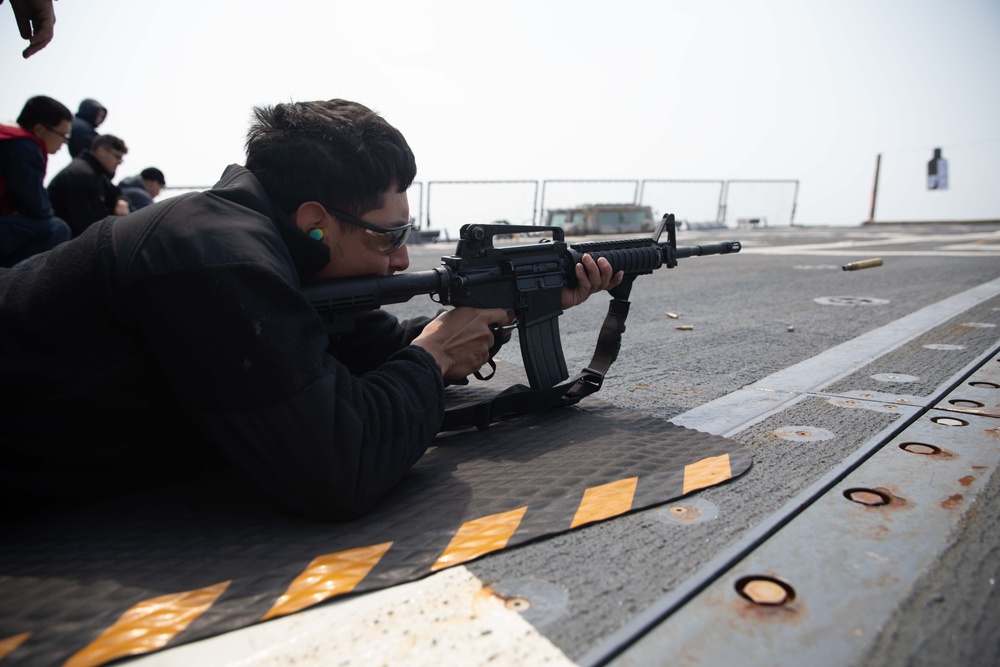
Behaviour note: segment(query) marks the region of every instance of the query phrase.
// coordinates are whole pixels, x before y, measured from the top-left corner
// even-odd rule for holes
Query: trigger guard
[[[491,360],[499,351],[502,346],[510,341],[511,335],[504,327],[500,327],[492,324],[490,327],[494,337],[494,341],[489,351],[489,353]]]
[[[481,373],[481,369],[476,371],[473,376],[482,381],[486,381],[490,379],[495,375],[497,366],[493,358],[490,358],[487,363],[492,369],[489,375],[484,377]]]

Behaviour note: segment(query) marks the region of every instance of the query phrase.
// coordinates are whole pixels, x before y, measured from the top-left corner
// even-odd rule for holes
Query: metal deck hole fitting
[[[942,451],[939,447],[925,443],[911,442],[906,442],[899,445],[900,449],[910,453],[922,455],[939,455]]]
[[[959,426],[967,426],[969,422],[960,419],[949,417],[932,417],[931,421],[940,425],[956,427]]]
[[[972,387],[981,388],[991,388],[993,389],[1000,388],[1000,384],[995,383],[991,382],[981,381],[974,381],[967,384]]]
[[[849,500],[856,503],[868,506],[881,506],[888,505],[891,501],[891,495],[886,491],[879,489],[853,488],[844,491],[844,496]]]
[[[655,509],[648,515],[658,520],[672,526],[695,524],[715,519],[719,513],[718,507],[709,501],[699,498],[689,498],[683,503]]]
[[[788,584],[778,579],[764,575],[751,575],[739,579],[734,586],[740,596],[755,604],[765,606],[780,606],[790,603],[795,597],[795,590]]]
[[[807,425],[793,425],[773,430],[772,434],[781,439],[796,442],[818,442],[833,439],[835,434],[825,429],[820,428]]]
[[[524,598],[511,598],[505,601],[505,608],[520,612],[528,610],[531,606],[529,601]]]
[[[569,593],[564,587],[542,580],[531,578],[516,578],[492,583],[489,588],[491,592],[502,601],[506,609],[515,611],[536,628],[545,628],[564,616],[568,607]]]
[[[948,401],[948,403],[957,407],[974,408],[981,408],[985,406],[985,404],[981,402],[973,400],[961,399],[953,399]]]

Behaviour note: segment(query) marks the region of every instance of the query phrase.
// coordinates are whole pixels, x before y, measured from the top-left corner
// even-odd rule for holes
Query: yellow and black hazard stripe
[[[466,520],[452,531],[446,547],[442,551],[423,555],[424,567],[411,580],[544,535],[554,534],[618,516],[635,509],[669,501],[691,492],[723,482],[742,473],[750,466],[750,456],[744,449],[704,458],[667,473],[629,477],[585,488],[572,503],[553,501],[541,502]],[[117,659],[156,651],[166,646],[216,603],[232,582],[222,581],[202,588],[157,596],[137,603],[126,610],[94,639],[78,650],[64,663],[65,667],[95,667]],[[269,610],[256,620],[262,621],[294,613],[341,595],[362,590],[368,590],[403,582],[365,581],[372,571],[393,548],[393,540],[315,556],[274,600]],[[0,660],[18,650],[32,635],[32,628],[0,640]]]

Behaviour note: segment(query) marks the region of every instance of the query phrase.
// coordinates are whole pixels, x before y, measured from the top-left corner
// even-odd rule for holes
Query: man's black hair
[[[112,150],[120,152],[124,154],[128,152],[127,147],[123,140],[113,135],[107,134],[102,135],[97,135],[92,142],[90,149],[92,152],[102,147],[108,150]]]
[[[54,99],[46,96],[36,96],[28,99],[17,119],[18,125],[25,129],[31,130],[37,123],[51,129],[65,121],[72,121],[73,115],[66,106]]]
[[[140,177],[145,180],[149,180],[157,182],[163,187],[165,184],[165,177],[162,171],[155,167],[151,167],[142,170],[140,173]]]
[[[303,202],[316,201],[335,209],[359,216],[384,205],[383,195],[391,186],[404,193],[416,176],[415,158],[403,135],[374,111],[358,103],[335,99],[327,101],[289,103],[255,108],[246,143],[247,157],[246,166],[261,183],[274,202],[286,213],[293,214]]]

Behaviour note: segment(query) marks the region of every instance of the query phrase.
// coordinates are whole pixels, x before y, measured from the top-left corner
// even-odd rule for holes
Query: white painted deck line
[[[731,435],[756,422],[763,416],[784,408],[790,402],[809,392],[814,392],[847,375],[974,306],[1000,294],[1000,278],[947,298],[863,335],[834,347],[818,355],[762,379],[744,388],[714,400],[681,414],[670,420],[675,424],[718,435]]]
[[[217,667],[390,667],[404,664],[410,667],[547,665],[565,667],[575,664],[515,611],[507,609],[504,601],[489,591],[466,567],[457,566],[417,581],[326,604],[313,609],[128,661],[132,667],[187,667],[206,665]]]

